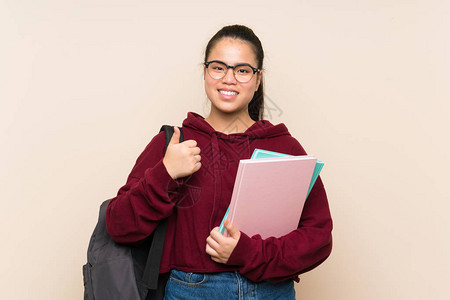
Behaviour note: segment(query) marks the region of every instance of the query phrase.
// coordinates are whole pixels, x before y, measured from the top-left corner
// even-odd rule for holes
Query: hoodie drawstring
[[[212,147],[212,156],[213,172],[214,176],[213,180],[214,184],[213,203],[212,212],[210,218],[210,220],[209,229],[212,230],[215,217],[216,213],[216,205],[217,201],[220,201],[220,199],[216,199],[220,196],[218,194],[221,189],[221,184],[220,169],[219,162],[220,164],[220,153],[217,135],[217,133],[214,133],[210,136],[212,137],[211,141]]]
[[[213,203],[209,227],[211,231],[214,225],[214,221],[217,220],[217,207],[221,200],[221,196],[220,192],[222,189],[222,176],[221,171],[224,166],[221,166],[221,154],[219,144],[218,132],[214,132],[211,136],[212,159],[212,163],[214,178],[213,177],[214,190]],[[242,150],[241,154],[246,153],[249,159],[251,155],[250,142],[250,137],[247,135],[237,138],[241,141],[233,145],[239,150],[239,144],[245,147],[245,150],[241,148]],[[220,219],[224,216],[220,216],[219,215]]]

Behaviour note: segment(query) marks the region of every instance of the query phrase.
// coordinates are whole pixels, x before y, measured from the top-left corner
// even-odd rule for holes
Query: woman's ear
[[[207,66],[203,65],[203,77],[205,81],[206,70],[206,67]]]

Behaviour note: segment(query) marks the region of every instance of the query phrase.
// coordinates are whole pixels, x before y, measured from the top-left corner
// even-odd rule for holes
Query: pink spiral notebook
[[[310,185],[317,159],[312,156],[295,156],[289,157],[258,159],[248,159],[240,161],[237,173],[227,219],[239,229],[250,237],[258,234],[264,239],[270,237],[280,237],[297,228]],[[224,234],[228,236],[226,229]]]

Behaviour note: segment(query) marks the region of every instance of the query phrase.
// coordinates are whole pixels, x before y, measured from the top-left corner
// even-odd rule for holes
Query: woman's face
[[[216,113],[222,113],[235,115],[238,117],[243,114],[248,118],[248,105],[253,97],[260,84],[261,76],[255,73],[250,81],[244,83],[237,81],[231,68],[227,72],[223,78],[217,79],[212,78],[204,67],[205,90],[207,95],[211,102],[211,114]],[[208,57],[208,61],[217,60],[224,62],[230,66],[243,63],[247,63],[256,68],[258,65],[255,54],[251,47],[247,42],[237,39],[227,38],[223,38],[212,48]]]

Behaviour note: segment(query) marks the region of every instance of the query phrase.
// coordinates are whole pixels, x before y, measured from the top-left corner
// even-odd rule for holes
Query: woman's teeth
[[[231,91],[219,90],[220,93],[226,95],[237,95],[238,93],[234,91]]]

